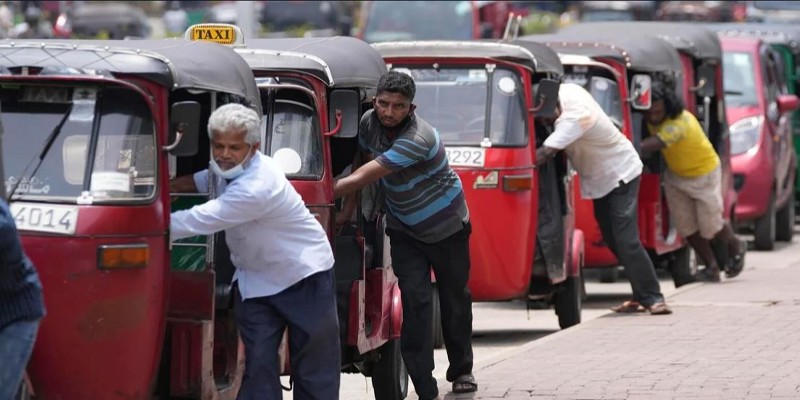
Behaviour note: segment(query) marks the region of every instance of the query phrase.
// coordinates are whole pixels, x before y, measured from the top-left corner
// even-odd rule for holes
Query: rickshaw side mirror
[[[800,99],[796,95],[790,94],[785,94],[777,96],[777,103],[778,111],[782,114],[791,112],[797,110],[800,106]]]
[[[358,92],[354,90],[340,89],[332,91],[329,97],[328,115],[330,131],[328,135],[344,138],[352,138],[357,136],[360,117],[360,97]]]
[[[696,87],[691,89],[696,92],[699,97],[714,97],[716,93],[716,75],[714,66],[705,64],[698,68],[697,72],[698,82]]]
[[[199,141],[200,103],[193,101],[182,101],[172,105],[170,113],[170,137],[174,141],[169,145],[162,149],[169,151],[173,156],[183,157],[194,156],[198,152]]]
[[[558,80],[550,79],[543,79],[538,82],[538,87],[535,94],[534,101],[534,107],[531,111],[535,113],[536,117],[541,118],[557,118],[556,111],[560,83]]]
[[[652,80],[651,76],[644,74],[637,74],[632,77],[630,90],[631,96],[631,100],[630,98],[632,108],[639,110],[649,110],[652,104]]]

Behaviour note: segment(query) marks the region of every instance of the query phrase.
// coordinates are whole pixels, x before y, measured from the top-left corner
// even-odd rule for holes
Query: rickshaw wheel
[[[555,311],[558,317],[559,325],[561,329],[565,329],[575,325],[581,322],[582,294],[582,285],[580,276],[570,276],[564,282],[561,290],[556,293],[554,301],[554,305]]]
[[[395,339],[387,342],[378,350],[380,357],[376,362],[374,366],[371,374],[374,393],[376,399],[387,400],[400,400],[405,399],[408,393],[408,372],[402,359],[401,352],[400,339]]]
[[[433,317],[432,321],[433,333],[433,345],[434,349],[442,349],[444,346],[443,331],[442,327],[441,310],[440,297],[437,286],[434,282],[432,292],[432,309]]]
[[[676,288],[696,281],[696,269],[692,261],[692,249],[687,245],[674,252],[674,257],[669,262],[669,268]]]
[[[770,200],[766,214],[759,218],[755,221],[754,238],[755,246],[757,250],[773,250],[776,237],[776,221],[775,198],[773,194]]]
[[[780,241],[789,242],[792,240],[794,234],[795,212],[793,201],[790,199],[782,209],[777,212],[776,221],[776,240]]]

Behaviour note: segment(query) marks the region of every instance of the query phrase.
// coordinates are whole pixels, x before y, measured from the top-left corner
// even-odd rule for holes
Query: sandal
[[[647,308],[651,315],[664,315],[671,314],[672,310],[663,302],[658,302],[660,303],[656,303],[651,306]]]
[[[478,385],[473,375],[471,374],[462,375],[455,379],[452,385],[452,392],[457,393],[467,393],[476,392],[478,388]]]
[[[610,308],[611,310],[617,313],[629,313],[644,312],[645,308],[637,301],[633,300],[623,302],[621,305]]]
[[[728,266],[725,271],[726,278],[733,278],[739,275],[742,271],[744,267],[744,261],[746,250],[746,245],[740,243],[740,250],[737,254],[732,257]]]

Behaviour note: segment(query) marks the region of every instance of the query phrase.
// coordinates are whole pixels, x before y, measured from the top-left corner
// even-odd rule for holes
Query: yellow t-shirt
[[[676,175],[683,177],[699,177],[709,173],[719,166],[720,160],[713,146],[706,136],[698,120],[689,112],[684,110],[681,115],[673,119],[667,119],[658,126],[648,125],[649,131],[660,139],[667,146],[661,150],[669,169]]]

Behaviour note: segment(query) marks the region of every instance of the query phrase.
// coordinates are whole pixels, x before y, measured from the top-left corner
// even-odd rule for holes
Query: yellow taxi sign
[[[193,41],[207,41],[230,46],[240,46],[244,45],[244,37],[241,29],[237,26],[229,24],[215,24],[208,23],[193,25],[186,30],[185,38]]]

